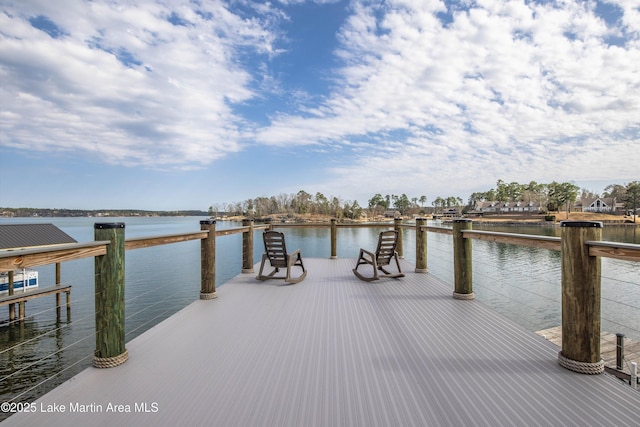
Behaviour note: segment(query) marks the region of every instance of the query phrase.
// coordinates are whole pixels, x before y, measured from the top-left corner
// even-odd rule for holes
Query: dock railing
[[[417,218],[414,224],[405,224],[397,218],[393,223],[340,223],[334,219],[329,223],[269,223],[255,227],[253,220],[244,220],[240,228],[216,230],[216,220],[201,221],[199,232],[124,239],[125,223],[95,223],[95,241],[54,247],[0,252],[0,273],[89,257],[95,257],[96,347],[93,363],[96,367],[115,367],[127,360],[124,337],[124,251],[193,240],[201,240],[201,268],[200,299],[216,299],[215,264],[216,238],[228,235],[242,233],[242,273],[253,273],[254,232],[261,229],[282,228],[330,228],[331,250],[330,259],[337,258],[337,229],[358,227],[406,229],[415,230],[415,272],[427,274],[427,232],[449,234],[453,239],[454,287],[452,297],[463,300],[474,299],[472,269],[472,239],[561,251],[562,272],[562,349],[558,355],[559,364],[573,371],[589,374],[604,372],[604,364],[600,356],[600,313],[601,257],[607,257],[633,262],[640,262],[640,245],[602,241],[602,222],[565,221],[561,222],[561,237],[554,237],[474,230],[470,219],[452,219],[452,228],[428,226],[425,218]],[[401,237],[397,249],[400,256],[405,255]]]

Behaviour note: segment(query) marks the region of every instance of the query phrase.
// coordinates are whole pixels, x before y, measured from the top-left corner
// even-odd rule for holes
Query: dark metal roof
[[[78,242],[53,224],[4,224],[0,226],[0,249],[14,249],[38,246],[43,246],[72,243]]]
[[[557,361],[558,347],[477,302],[452,299],[453,287],[428,274],[413,273],[413,266],[402,260],[406,278],[365,283],[352,274],[356,259],[304,259],[308,278],[296,285],[255,281],[255,274],[241,274],[217,289],[218,299],[199,300],[127,343],[129,361],[112,369],[89,368],[34,402],[37,411],[16,413],[3,422],[2,426],[134,425],[139,426],[299,426],[312,427],[353,426],[379,427],[398,426],[637,426],[640,393],[608,374],[584,375],[561,368]],[[63,404],[65,413],[48,413],[41,410]],[[128,413],[114,413],[112,405],[128,405]],[[89,408],[89,412],[77,412],[78,405]]]

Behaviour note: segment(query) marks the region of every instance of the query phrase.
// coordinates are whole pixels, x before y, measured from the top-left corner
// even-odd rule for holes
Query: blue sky
[[[608,184],[623,184],[640,179],[640,3],[636,0],[588,1],[340,1],[92,0],[0,0],[0,206],[87,209],[118,208],[159,210],[196,209],[258,197],[307,191],[365,204],[375,194],[408,194],[408,198],[426,196],[428,206],[437,196],[467,198],[473,192],[494,188],[497,180],[527,182],[569,181],[598,193]]]

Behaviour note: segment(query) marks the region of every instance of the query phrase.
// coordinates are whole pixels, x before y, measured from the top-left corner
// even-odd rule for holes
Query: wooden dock
[[[9,316],[10,320],[16,320],[15,304],[19,304],[19,310],[18,319],[22,321],[25,317],[25,306],[26,302],[34,299],[51,295],[56,295],[56,306],[59,310],[61,306],[60,297],[61,292],[66,294],[66,304],[67,310],[70,310],[70,299],[71,285],[57,285],[28,290],[24,292],[14,293],[0,297],[0,306],[9,305]]]
[[[605,363],[605,366],[615,368],[616,364],[617,338],[615,333],[603,332],[601,334],[601,345],[600,343],[601,356]],[[625,356],[622,371],[628,374],[630,373],[629,366],[630,362],[636,362],[640,367],[640,342],[636,342],[625,338],[624,347],[624,352]],[[559,326],[535,332],[561,348],[562,344],[562,327]]]
[[[403,261],[406,278],[365,283],[353,276],[354,259],[304,259],[309,274],[304,282],[284,286],[275,281],[258,282],[253,274],[241,274],[217,289],[218,298],[197,301],[126,344],[129,358],[123,365],[107,369],[89,368],[34,402],[32,412],[17,413],[3,422],[2,426],[134,425],[139,426],[466,426],[601,425],[637,426],[640,393],[609,374],[583,375],[564,369],[557,363],[558,347],[473,300],[452,299],[453,287],[428,274],[413,273],[415,267]]]

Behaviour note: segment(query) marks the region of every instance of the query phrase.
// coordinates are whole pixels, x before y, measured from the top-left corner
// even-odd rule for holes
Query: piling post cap
[[[626,336],[622,333],[616,333],[616,336],[619,337],[623,338]]]
[[[330,220],[331,222],[335,222],[338,220],[335,218],[331,218]]]
[[[207,225],[216,224],[216,220],[210,219],[206,220],[201,220],[200,223],[202,225]]]
[[[95,223],[94,225],[94,229],[114,229],[125,228],[125,223],[124,223],[118,222],[120,223]]]
[[[603,227],[603,223],[599,221],[572,221],[566,220],[568,221],[561,221],[560,224],[561,227],[578,228],[601,228]]]

